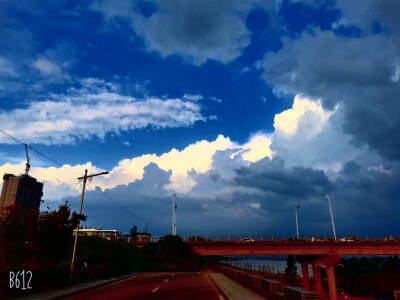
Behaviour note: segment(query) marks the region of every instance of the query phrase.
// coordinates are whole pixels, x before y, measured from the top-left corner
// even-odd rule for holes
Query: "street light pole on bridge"
[[[337,239],[335,229],[333,216],[331,204],[329,196],[326,194],[322,194],[322,196],[326,197],[328,200],[329,205],[330,209],[330,212],[332,224],[334,236],[335,241],[336,243]]]
[[[298,205],[295,211],[296,221],[297,236],[297,239],[301,239],[299,237],[299,233],[298,218],[297,213],[299,208],[301,207]]]

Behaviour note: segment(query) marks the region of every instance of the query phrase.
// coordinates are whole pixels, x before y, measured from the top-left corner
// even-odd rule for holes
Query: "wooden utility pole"
[[[109,174],[107,171],[95,174],[89,175],[87,175],[88,170],[86,168],[85,170],[85,174],[83,177],[79,177],[78,179],[83,181],[83,185],[81,198],[79,214],[80,216],[82,213],[82,209],[84,196],[86,183],[88,178],[91,178],[97,176]],[[71,279],[73,275],[75,256],[76,250],[78,237],[79,233],[80,221],[79,219],[76,231],[74,246],[73,251],[72,258],[70,266],[70,274],[69,278]]]
[[[172,234],[174,237],[175,233],[175,203],[174,205],[175,198],[175,194],[173,194],[172,201]]]

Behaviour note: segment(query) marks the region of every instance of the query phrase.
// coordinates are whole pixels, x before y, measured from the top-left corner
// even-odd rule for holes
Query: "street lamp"
[[[337,239],[335,229],[333,216],[331,204],[329,196],[326,194],[322,194],[322,196],[326,197],[328,200],[329,205],[330,209],[330,212],[332,224],[334,236],[335,241],[337,241]]]
[[[295,211],[296,221],[297,236],[297,239],[301,239],[299,237],[299,232],[298,221],[297,212],[300,207],[299,205],[298,205]]]

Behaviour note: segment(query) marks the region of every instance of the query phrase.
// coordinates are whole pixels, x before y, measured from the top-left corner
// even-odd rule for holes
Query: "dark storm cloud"
[[[380,30],[390,33],[396,39],[398,47],[400,40],[400,20],[399,16],[400,6],[400,1],[384,0],[370,0],[362,1],[362,3],[344,0],[336,0],[336,7],[341,10],[341,20],[339,20],[338,24],[346,26],[346,25],[353,24],[359,27],[366,32],[372,32]]]
[[[227,164],[227,159],[232,155],[231,151],[218,151],[213,158],[213,169],[203,174],[193,174],[193,178],[197,184],[188,195],[188,201],[201,202],[205,210],[200,214],[208,222],[202,226],[206,232],[223,234],[278,234],[291,235],[295,233],[294,210],[300,203],[306,207],[303,214],[303,234],[328,234],[330,226],[328,210],[319,212],[325,204],[320,193],[333,191],[334,187],[322,171],[306,168],[284,168],[284,162],[279,158],[271,159],[267,158],[244,167],[244,162],[239,160],[239,154],[231,159],[231,164]]]
[[[267,157],[257,162],[252,164],[247,168],[244,167],[237,170],[237,176],[234,181],[239,185],[258,188],[266,192],[272,193],[284,197],[294,197],[303,198],[315,196],[321,193],[330,191],[332,187],[323,171],[300,167],[296,167],[289,169],[284,168],[284,162],[278,157],[271,159]]]
[[[170,225],[171,197],[173,195],[164,190],[163,186],[170,183],[169,179],[171,172],[166,172],[162,170],[154,163],[150,163],[144,170],[143,178],[130,183],[127,185],[120,185],[112,189],[106,189],[105,192],[110,198],[106,197],[100,190],[88,191],[85,193],[85,197],[83,209],[83,213],[88,216],[88,220],[84,226],[101,226],[108,229],[117,229],[121,231],[128,231],[133,225],[137,225],[140,230],[145,230],[146,220],[154,230],[162,231]],[[75,210],[78,210],[78,204],[81,198],[77,197],[71,201]]]
[[[213,168],[205,173],[191,172],[190,176],[196,182],[196,186],[188,193],[176,193],[175,202],[178,206],[178,234],[185,235],[259,234],[290,235],[295,234],[295,220],[294,215],[297,205],[301,205],[299,212],[300,231],[302,235],[332,235],[328,202],[321,194],[326,193],[330,196],[338,236],[355,235],[397,234],[400,227],[400,220],[394,212],[400,210],[400,187],[397,179],[400,175],[400,164],[382,160],[381,164],[365,166],[358,161],[350,161],[345,164],[336,179],[328,179],[323,171],[309,168],[292,167],[287,168],[281,158],[265,159],[245,166],[242,161],[232,158],[232,166],[217,163],[219,158],[223,161],[231,155],[231,151],[220,151],[213,158],[213,165],[220,165],[220,169]],[[152,162],[145,169],[143,178],[127,185],[123,185],[104,191],[119,204],[115,203],[98,190],[86,192],[83,213],[88,216],[88,220],[84,225],[96,226],[123,231],[128,231],[131,226],[136,225],[143,231],[147,220],[150,233],[157,235],[163,235],[171,232],[171,222],[172,192],[163,188],[170,183],[171,172],[165,172]],[[71,200],[74,209],[78,210],[80,197]],[[233,173],[225,171],[223,166],[236,169]]]
[[[398,184],[398,179],[400,175],[400,167],[398,163],[392,163],[387,161],[382,165],[366,168],[355,162],[347,162],[335,183],[336,186],[334,208],[338,225],[342,232],[363,232],[363,234],[397,234],[400,227],[400,220],[395,212],[400,211],[400,203],[399,199],[400,187]]]
[[[331,199],[337,233],[342,236],[359,234],[364,235],[372,235],[397,234],[400,227],[400,219],[392,212],[400,210],[400,204],[399,200],[400,188],[398,181],[400,174],[400,164],[386,161],[382,165],[365,167],[354,161],[350,161],[344,164],[343,168],[336,179],[328,179],[322,171],[303,168],[284,168],[284,162],[278,158],[270,159],[265,159],[237,170],[236,183],[246,187],[255,187],[263,191],[263,194],[248,193],[243,197],[236,197],[234,203],[246,205],[252,202],[260,203],[259,215],[271,221],[266,228],[274,229],[288,235],[293,229],[294,211],[297,205],[301,205],[299,215],[303,234],[332,234],[330,221],[329,208],[326,198],[322,197],[322,193],[328,194]]]
[[[332,109],[338,104],[343,106],[344,120],[342,125],[345,132],[352,135],[354,143],[360,145],[366,143],[372,148],[378,150],[380,154],[391,159],[400,159],[400,135],[398,131],[400,124],[400,103],[399,99],[400,91],[399,79],[397,74],[399,66],[399,52],[391,39],[385,36],[369,36],[361,38],[340,37],[331,32],[323,32],[316,30],[311,33],[304,33],[298,40],[286,40],[282,49],[276,53],[268,53],[265,57],[265,72],[264,77],[266,81],[275,85],[275,89],[285,93],[302,94],[313,99],[321,98],[324,108]]]
[[[145,40],[148,50],[158,52],[164,57],[172,55],[180,55],[187,61],[196,65],[200,65],[211,59],[224,63],[228,63],[240,56],[242,52],[250,43],[250,33],[246,27],[245,20],[250,11],[257,5],[270,10],[274,8],[274,1],[245,0],[247,1],[230,1],[217,0],[209,1],[198,0],[186,1],[147,1],[147,3],[156,3],[154,11],[150,16],[145,16],[130,2],[119,3],[114,1],[98,0],[91,6],[93,10],[102,12],[108,18],[120,17],[127,18],[131,23],[137,34]]]

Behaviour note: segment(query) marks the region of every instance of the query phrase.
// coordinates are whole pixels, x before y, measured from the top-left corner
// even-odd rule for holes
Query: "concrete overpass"
[[[337,294],[334,266],[340,263],[340,256],[347,255],[351,256],[362,255],[400,255],[400,240],[376,241],[348,241],[344,242],[326,241],[306,241],[296,240],[294,241],[205,241],[189,242],[197,255],[202,256],[225,256],[248,255],[296,255],[297,259],[301,264],[302,268],[302,274],[303,288],[309,290],[311,287],[308,265],[312,265],[315,292],[322,293],[321,271],[321,267],[326,268],[329,296],[330,300],[337,300]]]
[[[241,255],[340,255],[349,255],[353,256],[358,255],[400,255],[400,240],[393,241],[356,241],[346,242],[324,241],[313,242],[307,241],[256,241],[252,242],[214,241],[189,242],[196,254],[202,256],[218,256]]]

